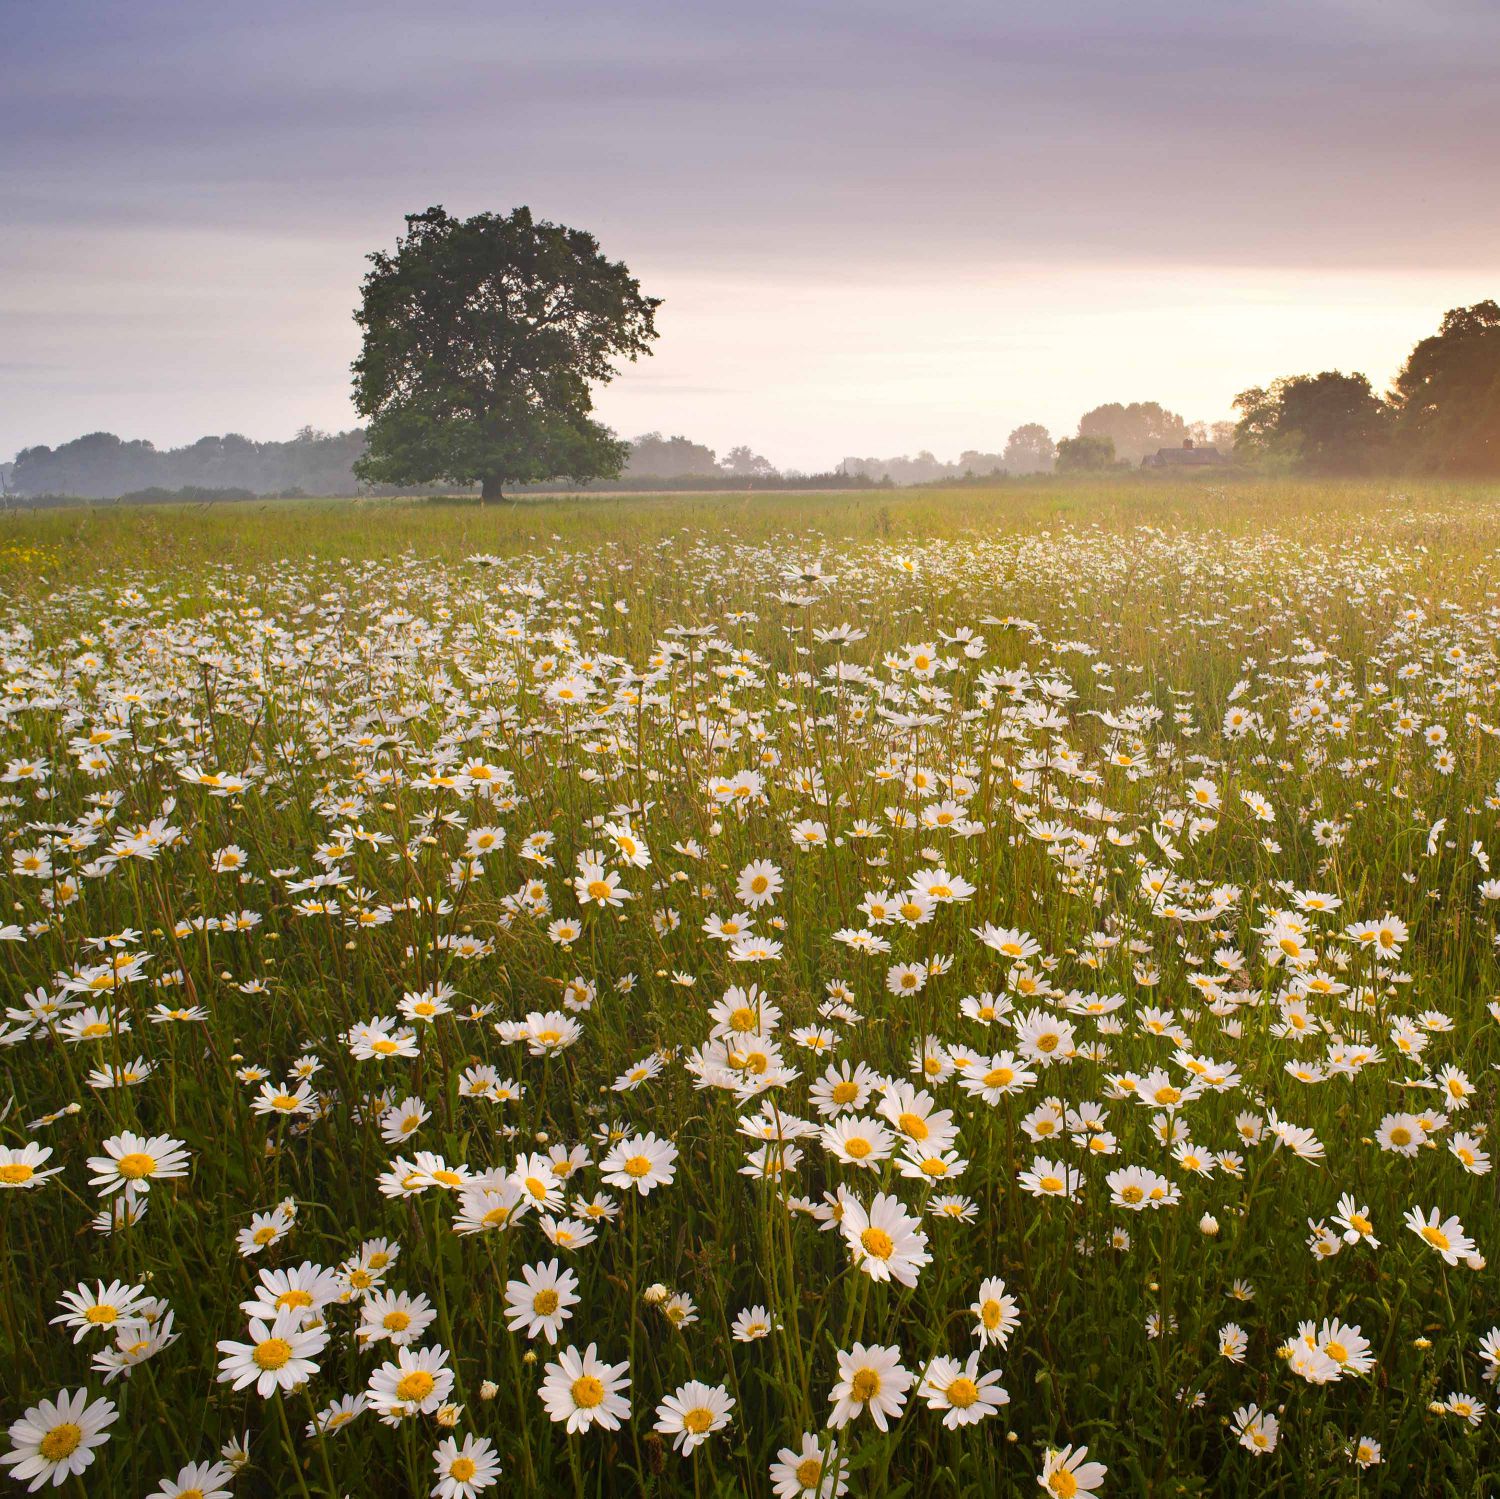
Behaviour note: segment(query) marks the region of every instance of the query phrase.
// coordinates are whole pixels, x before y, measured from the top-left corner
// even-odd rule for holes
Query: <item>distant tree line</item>
[[[476,485],[394,485],[362,481],[355,468],[368,451],[364,428],[326,434],[306,427],[288,442],[257,442],[237,434],[204,438],[184,447],[160,450],[146,440],[126,440],[107,432],[92,433],[53,448],[38,445],[24,449],[0,471],[0,493],[31,500],[49,497],[116,499],[139,503],[229,501],[261,497],[385,495],[467,492]],[[619,477],[576,485],[542,481],[512,486],[518,492],[542,492],[564,488],[705,488],[716,489],[792,487],[814,483],[824,487],[861,488],[877,481],[859,474],[782,472],[747,445],[733,446],[721,460],[713,449],[680,436],[667,438],[653,431],[624,444],[628,456]]]
[[[1017,426],[999,451],[966,450],[949,463],[924,450],[914,456],[846,457],[833,474],[784,473],[745,444],[724,455],[684,436],[650,432],[618,444],[624,455],[618,476],[580,485],[520,481],[512,487],[526,493],[573,487],[713,489],[938,484],[1052,472],[1100,472],[1135,467],[1165,449],[1212,449],[1249,470],[1326,474],[1401,473],[1500,478],[1500,305],[1490,300],[1447,312],[1437,332],[1416,345],[1387,395],[1380,396],[1363,373],[1334,371],[1285,377],[1241,392],[1234,402],[1238,422],[1191,422],[1153,401],[1100,404],[1081,417],[1076,434],[1055,440],[1039,422]],[[149,442],[98,431],[53,447],[28,447],[0,469],[0,493],[31,500],[49,496],[194,501],[274,496],[438,493],[478,485],[374,483],[365,429],[328,433],[305,427],[287,442],[258,442],[237,434],[206,437],[184,447],[161,450]]]
[[[235,434],[206,437],[181,448],[160,450],[146,440],[127,440],[106,432],[91,433],[53,448],[34,445],[18,452],[8,478],[9,491],[23,497],[62,495],[89,498],[113,498],[149,491],[212,493],[226,499],[235,491],[251,495],[353,495],[362,491],[352,467],[365,449],[364,433],[358,429],[330,434],[305,427],[288,442],[260,442]]]
[[[1437,333],[1417,343],[1385,398],[1376,394],[1365,374],[1334,371],[1285,378],[1242,392],[1237,398],[1236,454],[1266,466],[1329,474],[1399,471],[1431,475],[1500,477],[1500,304],[1488,300],[1446,312]]]

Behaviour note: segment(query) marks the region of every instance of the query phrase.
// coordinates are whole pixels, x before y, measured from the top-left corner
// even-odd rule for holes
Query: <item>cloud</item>
[[[673,403],[708,398],[770,322],[782,346],[806,348],[805,327],[844,339],[869,321],[914,341],[879,349],[954,394],[938,363],[991,341],[933,288],[1027,284],[1028,266],[1068,269],[1006,354],[1088,368],[1111,326],[1134,329],[1130,275],[1187,268],[1218,275],[1227,298],[1244,275],[1299,275],[1336,292],[1339,276],[1375,277],[1395,307],[1415,265],[1442,284],[1469,283],[1493,265],[1500,197],[1474,189],[1488,179],[1499,12],[1483,4],[1308,0],[1247,4],[1061,0],[1036,8],[957,0],[917,9],[895,0],[564,1],[545,7],[479,0],[434,0],[419,9],[385,0],[264,0],[253,8],[142,0],[128,7],[58,0],[6,11],[11,64],[0,107],[9,232],[0,248],[0,337],[15,360],[74,358],[76,394],[49,389],[44,410],[0,370],[0,448],[34,437],[26,423],[107,425],[116,406],[107,373],[130,359],[137,380],[176,394],[174,370],[213,381],[214,357],[254,429],[285,410],[284,389],[255,394],[237,372],[269,365],[261,350],[280,347],[290,383],[322,392],[311,420],[345,409],[351,308],[367,250],[393,242],[403,214],[439,201],[462,213],[529,202],[539,214],[589,226],[668,298],[658,369],[633,381],[641,400],[661,403],[645,425],[687,429]],[[1172,348],[1201,353],[1191,309],[1163,305],[1151,330],[1166,372]],[[835,329],[807,309],[852,279],[873,290]],[[695,289],[716,282],[753,287],[754,325]],[[740,386],[746,421],[779,424],[776,391]],[[826,412],[846,406],[835,389],[801,414],[810,445]],[[1218,339],[1223,386],[1255,351]],[[945,332],[912,311],[956,318]],[[1069,305],[1097,309],[1086,328]],[[170,418],[198,419],[197,400]]]

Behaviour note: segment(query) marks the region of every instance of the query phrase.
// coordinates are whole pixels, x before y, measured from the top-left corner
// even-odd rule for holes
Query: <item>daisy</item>
[[[91,1173],[90,1181],[103,1195],[123,1189],[130,1195],[148,1193],[153,1180],[184,1177],[187,1173],[188,1159],[184,1143],[167,1136],[145,1137],[126,1131],[103,1141],[104,1156],[88,1157],[87,1166]]]
[[[943,1426],[950,1430],[975,1423],[994,1413],[1009,1402],[1009,1394],[998,1384],[1002,1374],[997,1370],[980,1375],[978,1368],[979,1353],[973,1352],[963,1363],[948,1357],[936,1357],[929,1366],[918,1391],[931,1410],[943,1412]]]
[[[1018,1179],[1022,1187],[1034,1197],[1059,1196],[1075,1202],[1082,1179],[1081,1173],[1074,1169],[1066,1167],[1061,1161],[1052,1161],[1040,1156],[1035,1156],[1030,1167],[1020,1173]]]
[[[363,1347],[386,1339],[395,1347],[406,1346],[419,1340],[438,1314],[424,1295],[372,1290],[360,1305],[361,1322],[355,1335]]]
[[[843,1116],[835,1119],[821,1130],[821,1139],[826,1151],[844,1165],[875,1171],[881,1162],[889,1158],[894,1148],[894,1139],[890,1131],[877,1121],[859,1116]]]
[[[901,1364],[901,1350],[895,1346],[866,1345],[856,1342],[850,1351],[838,1351],[839,1378],[828,1396],[833,1408],[827,1423],[831,1428],[841,1428],[858,1415],[867,1413],[882,1432],[888,1431],[888,1417],[901,1415],[913,1377]]]
[[[1265,1455],[1275,1450],[1279,1432],[1279,1423],[1275,1415],[1261,1411],[1258,1406],[1252,1404],[1235,1410],[1233,1421],[1233,1426],[1238,1435],[1239,1444],[1256,1456]]]
[[[932,1262],[932,1256],[927,1251],[928,1237],[919,1227],[920,1219],[910,1215],[897,1197],[880,1192],[867,1209],[856,1199],[848,1199],[840,1227],[856,1264],[875,1281],[893,1280],[908,1287],[915,1286],[922,1267]]]
[[[299,1267],[288,1269],[264,1269],[259,1272],[258,1282],[253,1299],[241,1303],[241,1311],[248,1317],[257,1317],[264,1321],[272,1321],[281,1311],[297,1312],[304,1324],[317,1321],[322,1308],[340,1299],[344,1288],[337,1271],[305,1261]]]
[[[773,862],[763,860],[750,863],[743,868],[738,878],[736,892],[739,903],[752,909],[757,909],[772,902],[782,888],[783,878],[781,872]]]
[[[0,1463],[13,1468],[12,1476],[19,1481],[30,1480],[28,1491],[35,1492],[49,1483],[58,1488],[70,1477],[80,1475],[93,1463],[96,1449],[109,1439],[105,1429],[115,1421],[118,1411],[113,1401],[103,1398],[90,1402],[87,1390],[82,1388],[70,1393],[63,1389],[55,1399],[45,1399],[29,1409],[8,1427],[10,1450],[0,1457]]]
[[[622,1393],[630,1384],[626,1363],[613,1365],[602,1362],[596,1357],[596,1345],[592,1343],[581,1354],[573,1344],[563,1350],[557,1359],[546,1366],[539,1396],[550,1418],[556,1423],[565,1423],[569,1433],[581,1432],[596,1424],[607,1430],[616,1430],[630,1413],[630,1400]]]
[[[602,1179],[606,1184],[625,1190],[634,1189],[644,1197],[656,1186],[670,1184],[675,1176],[678,1151],[672,1141],[659,1139],[653,1132],[642,1136],[630,1136],[610,1148],[600,1164]]]
[[[309,1438],[320,1435],[327,1435],[348,1425],[369,1408],[366,1394],[362,1393],[340,1396],[315,1414],[314,1419],[307,1424],[304,1431]]]
[[[0,1146],[0,1189],[33,1188],[40,1185],[45,1178],[58,1174],[63,1170],[62,1166],[43,1169],[44,1163],[53,1155],[53,1148],[42,1146],[33,1141],[18,1148]]]
[[[1355,1200],[1350,1194],[1342,1194],[1339,1200],[1334,1221],[1341,1231],[1345,1243],[1354,1244],[1363,1240],[1373,1249],[1378,1249],[1381,1245],[1374,1235],[1373,1224],[1368,1215],[1369,1209],[1364,1205],[1357,1205]]]
[[[1019,1303],[1007,1293],[1005,1281],[998,1277],[988,1277],[980,1283],[977,1300],[968,1308],[975,1317],[974,1334],[985,1345],[1005,1346],[1011,1333],[1020,1325]]]
[[[1042,1473],[1038,1477],[1038,1484],[1058,1499],[1073,1499],[1077,1496],[1088,1496],[1097,1492],[1107,1472],[1106,1465],[1096,1461],[1086,1461],[1088,1448],[1068,1446],[1046,1452]]]
[[[143,1285],[129,1286],[116,1280],[108,1284],[98,1281],[93,1292],[82,1282],[76,1291],[64,1292],[58,1303],[65,1309],[62,1314],[51,1319],[52,1325],[61,1324],[76,1329],[73,1341],[76,1345],[93,1329],[104,1329],[118,1332],[140,1326],[144,1323],[143,1308],[148,1304]]]
[[[508,1281],[505,1291],[506,1320],[511,1332],[522,1331],[529,1339],[541,1334],[555,1346],[560,1328],[572,1315],[571,1308],[579,1302],[577,1277],[571,1269],[559,1270],[559,1261],[553,1259],[547,1263],[523,1267],[521,1279]]]
[[[731,1328],[732,1336],[736,1341],[748,1343],[768,1337],[772,1330],[771,1318],[766,1308],[760,1305],[755,1305],[744,1309],[735,1315]]]
[[[217,1343],[218,1351],[225,1355],[219,1362],[218,1383],[232,1382],[232,1389],[239,1390],[253,1383],[259,1396],[266,1400],[277,1390],[290,1391],[304,1383],[318,1371],[317,1357],[329,1342],[329,1333],[324,1327],[304,1328],[302,1309],[281,1311],[269,1324],[257,1316],[249,1321],[249,1344],[224,1339]]]
[[[781,1448],[770,1468],[770,1477],[775,1499],[842,1499],[849,1489],[836,1441],[827,1438],[824,1445],[814,1433],[803,1433],[799,1449]]]
[[[672,1394],[664,1398],[657,1407],[655,1429],[659,1434],[672,1436],[674,1449],[687,1456],[712,1433],[728,1425],[735,1402],[723,1387],[710,1385],[694,1380],[682,1385]]]
[[[164,1479],[146,1499],[231,1499],[233,1471],[227,1462],[220,1461],[211,1463],[189,1463],[179,1471],[175,1479]]]
[[[461,1447],[453,1437],[442,1439],[432,1454],[438,1481],[430,1492],[434,1499],[470,1499],[477,1493],[494,1485],[502,1470],[490,1439],[469,1434],[465,1437]]]
[[[1475,1242],[1466,1236],[1460,1221],[1455,1215],[1441,1220],[1439,1210],[1435,1208],[1426,1214],[1414,1207],[1405,1214],[1405,1225],[1421,1238],[1450,1265],[1455,1265],[1475,1253]]]
[[[371,1373],[367,1392],[370,1406],[389,1422],[418,1414],[431,1414],[447,1400],[454,1383],[454,1372],[447,1367],[448,1353],[445,1348],[435,1346],[420,1349],[398,1348],[395,1362],[384,1363]]]

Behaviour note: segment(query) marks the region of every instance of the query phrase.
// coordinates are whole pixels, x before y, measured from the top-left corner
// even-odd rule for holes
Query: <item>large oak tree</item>
[[[592,417],[591,385],[610,380],[618,363],[650,352],[658,300],[644,295],[624,264],[606,259],[592,234],[535,219],[524,205],[505,217],[488,212],[462,221],[437,206],[406,218],[406,233],[393,253],[372,253],[356,317],[365,339],[353,369],[356,408],[369,420],[368,449],[356,467],[362,479],[395,484],[478,483],[484,500],[500,497],[504,484],[562,478],[575,482],[618,474],[629,449]]]

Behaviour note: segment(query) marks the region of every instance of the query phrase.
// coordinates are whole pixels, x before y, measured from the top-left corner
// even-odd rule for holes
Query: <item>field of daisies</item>
[[[1124,497],[1099,508],[970,496],[688,503],[322,509],[8,518],[0,544],[0,818],[8,897],[0,918],[0,1490],[159,1498],[507,1495],[1489,1495],[1500,1480],[1500,1177],[1492,1170],[1500,1059],[1500,505],[1484,492],[1318,491]]]

